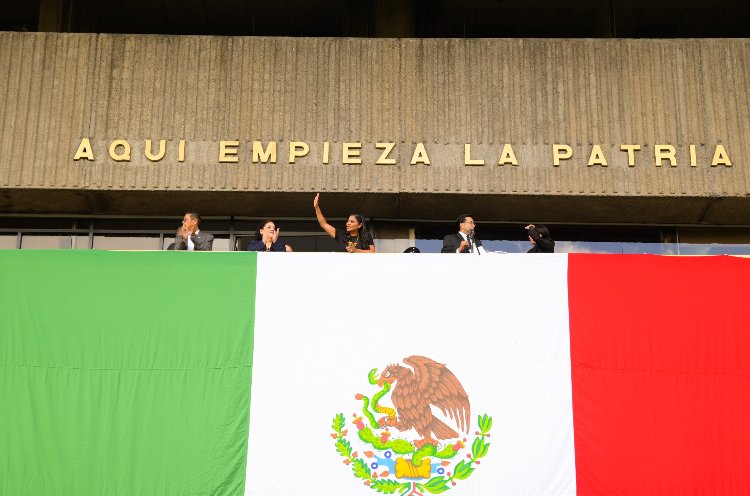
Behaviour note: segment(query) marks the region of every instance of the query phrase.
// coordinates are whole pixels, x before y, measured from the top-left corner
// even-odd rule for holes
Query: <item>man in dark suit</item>
[[[480,240],[474,238],[474,233],[475,223],[471,214],[461,214],[456,220],[458,227],[458,233],[447,235],[444,239],[441,253],[464,253],[481,255],[486,253]]]
[[[182,226],[176,233],[174,250],[203,251],[212,251],[212,246],[214,239],[213,235],[200,231],[200,223],[201,219],[199,214],[195,212],[188,212],[183,216]]]

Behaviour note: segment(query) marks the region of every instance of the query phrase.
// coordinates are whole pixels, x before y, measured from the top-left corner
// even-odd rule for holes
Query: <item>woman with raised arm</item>
[[[328,224],[320,209],[319,202],[319,192],[315,197],[313,203],[317,219],[322,229],[332,237],[336,239],[342,250],[351,253],[375,253],[375,248],[374,241],[372,237],[365,228],[363,217],[359,214],[350,214],[348,217],[345,230],[340,230]]]
[[[274,221],[270,220],[266,220],[259,225],[255,235],[255,239],[248,244],[247,251],[289,252],[293,251],[290,246],[278,241],[280,230],[276,226]]]
[[[550,233],[547,227],[543,225],[538,225],[530,224],[525,227],[529,241],[533,245],[531,249],[529,249],[527,253],[554,253],[555,242],[550,237]]]

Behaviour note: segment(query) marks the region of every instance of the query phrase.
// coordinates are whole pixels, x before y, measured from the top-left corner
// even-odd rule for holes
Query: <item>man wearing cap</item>
[[[442,253],[462,253],[482,255],[486,253],[480,240],[474,238],[475,222],[470,214],[461,214],[456,220],[458,227],[458,233],[454,234],[450,234],[445,237],[443,242]]]

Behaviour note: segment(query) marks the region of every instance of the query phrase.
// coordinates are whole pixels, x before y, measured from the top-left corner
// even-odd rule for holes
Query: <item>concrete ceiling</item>
[[[62,9],[62,31],[86,32],[246,35],[295,36],[371,36],[392,32],[376,24],[390,18],[376,13],[394,8],[402,12],[404,0],[279,0],[272,2],[257,0],[164,0],[157,2],[149,0],[0,0],[0,30],[36,30],[40,7]],[[703,37],[750,37],[750,3],[745,0],[575,0],[562,2],[558,0],[413,0],[413,28],[408,35],[418,37]]]
[[[608,197],[602,196],[504,195],[353,193],[327,193],[322,196],[327,216],[344,217],[353,209],[363,212],[369,217],[385,219],[418,219],[438,221],[455,218],[457,212],[467,211],[486,222],[521,222],[527,219],[543,219],[549,223],[582,224],[592,223],[715,226],[750,226],[750,198],[680,197]],[[315,193],[214,192],[51,190],[0,190],[0,212],[9,215],[38,214],[122,215],[151,216],[180,215],[187,205],[207,216],[294,217],[312,217],[312,199]]]

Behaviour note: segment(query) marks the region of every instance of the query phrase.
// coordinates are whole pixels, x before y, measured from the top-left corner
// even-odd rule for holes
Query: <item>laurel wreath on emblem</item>
[[[389,365],[377,381],[378,369],[372,369],[368,375],[368,383],[382,387],[372,398],[359,393],[355,395],[355,399],[362,402],[362,412],[352,414],[352,423],[356,428],[356,436],[365,446],[361,454],[352,447],[344,413],[338,413],[333,418],[332,425],[335,450],[344,458],[343,463],[351,467],[354,476],[362,480],[364,484],[379,493],[406,496],[422,496],[426,493],[437,494],[450,490],[458,481],[468,479],[480,463],[480,459],[488,455],[492,417],[486,414],[477,416],[477,430],[469,452],[466,445],[467,439],[458,437],[458,433],[437,419],[432,419],[432,430],[417,429],[424,439],[411,441],[393,436],[390,427],[402,432],[411,428],[407,421],[409,412],[399,406],[397,389],[409,384],[409,379],[420,378],[420,368],[427,363],[429,371],[421,370],[421,385],[428,383],[424,374],[431,373],[429,379],[437,382],[443,392],[451,390],[451,381],[455,381],[454,389],[465,397],[466,411],[456,407],[457,399],[427,398],[429,402],[449,415],[468,430],[468,419],[461,423],[461,412],[468,412],[468,397],[454,375],[443,365],[423,357],[409,357],[404,361],[414,367],[415,371],[396,365]],[[392,384],[397,384],[391,399],[398,410],[380,405],[378,401],[389,392]],[[429,436],[432,432],[445,442],[439,442]],[[374,418],[378,413],[387,415],[379,419]],[[413,396],[409,404],[415,403]]]

